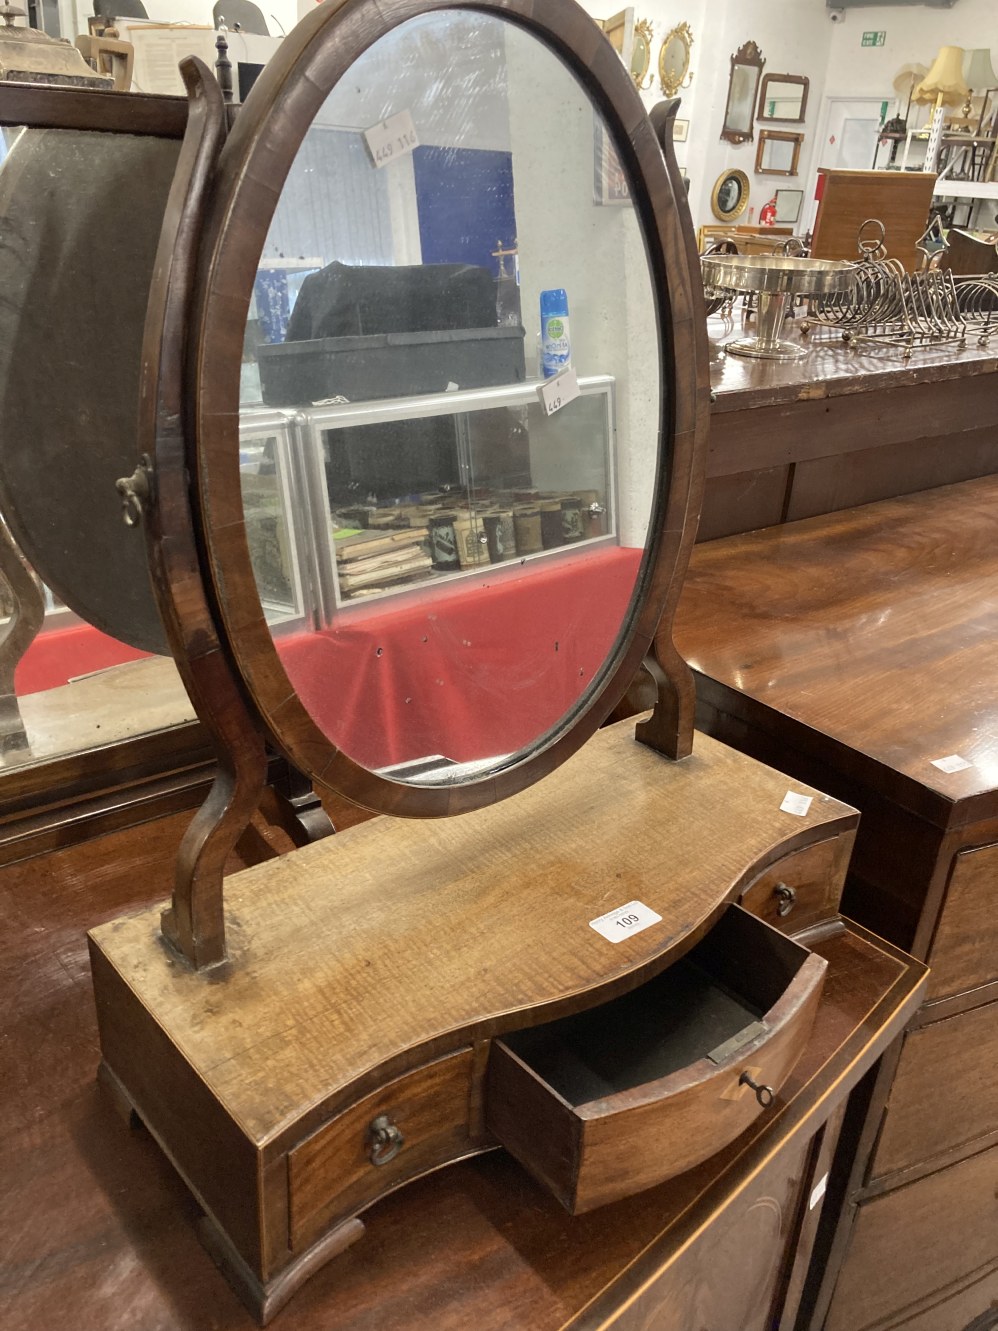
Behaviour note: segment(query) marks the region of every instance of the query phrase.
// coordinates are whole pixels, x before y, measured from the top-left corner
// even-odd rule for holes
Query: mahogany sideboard
[[[811,333],[808,355],[796,363],[753,361],[723,353],[723,343],[741,332],[740,311],[733,323],[716,316],[709,320],[713,394],[705,499],[698,535],[702,541],[998,472],[998,346],[951,345],[915,350],[907,360],[901,348],[868,344],[848,346],[828,331]]]
[[[998,774],[995,733],[998,645],[996,523],[998,476],[989,476],[702,544],[695,552],[676,624],[676,642],[697,671],[698,723],[714,736],[854,804],[862,813],[844,899],[846,912],[931,964],[928,998],[901,1045],[853,1106],[866,1147],[833,1178],[834,1205],[826,1211],[826,1268],[807,1291],[812,1331],[984,1331],[998,1325],[998,1056]]]

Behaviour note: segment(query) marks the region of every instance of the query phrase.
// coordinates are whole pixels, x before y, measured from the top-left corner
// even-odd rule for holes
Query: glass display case
[[[613,380],[606,375],[581,380],[581,396],[551,416],[546,415],[533,383],[416,397],[305,409],[298,418],[309,489],[321,500],[311,508],[318,527],[314,535],[327,618],[339,605],[472,574],[515,560],[521,564],[594,542],[608,543],[616,540],[613,468]]]

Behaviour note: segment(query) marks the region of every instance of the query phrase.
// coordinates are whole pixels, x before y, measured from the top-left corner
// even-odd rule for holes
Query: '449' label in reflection
[[[639,901],[633,901],[589,922],[591,927],[612,943],[616,943],[645,929],[652,925],[661,921],[661,916]]]
[[[420,144],[410,111],[405,110],[368,129],[364,135],[374,166],[380,168],[412,151]]]

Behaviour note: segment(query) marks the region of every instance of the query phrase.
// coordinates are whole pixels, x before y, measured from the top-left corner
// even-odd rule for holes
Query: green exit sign
[[[862,34],[861,46],[865,47],[884,47],[886,39],[886,31],[867,31]]]

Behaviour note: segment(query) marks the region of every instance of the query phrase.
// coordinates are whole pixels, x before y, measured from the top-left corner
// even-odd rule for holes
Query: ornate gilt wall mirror
[[[643,19],[635,21],[634,29],[631,62],[631,72],[637,88],[644,91],[651,86],[654,77],[650,73],[652,54],[653,28],[651,20]]]
[[[658,66],[660,83],[663,94],[667,97],[672,97],[688,84],[688,77],[693,40],[693,34],[688,24],[684,22],[673,28],[665,37],[660,48]]]
[[[809,85],[809,79],[805,76],[782,74],[766,74],[763,79],[759,98],[758,119],[772,122],[801,123],[805,120]]]
[[[729,222],[736,220],[747,208],[750,190],[749,179],[744,172],[730,168],[719,176],[712,190],[711,203],[712,212],[720,221]]]
[[[800,152],[803,142],[804,134],[764,129],[760,131],[756,157],[755,170],[757,174],[788,176],[797,176]]]
[[[756,43],[749,40],[731,56],[728,92],[720,138],[735,144],[752,141],[754,137],[754,118],[760,80],[765,61]]]

